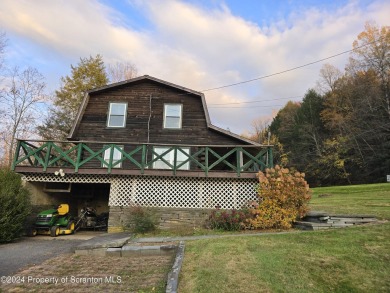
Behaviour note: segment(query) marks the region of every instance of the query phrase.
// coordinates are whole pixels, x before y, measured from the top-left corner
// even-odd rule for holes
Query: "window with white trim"
[[[109,113],[107,121],[107,127],[120,128],[121,128],[125,127],[126,123],[127,103],[117,103],[111,102],[109,105]]]
[[[112,149],[113,153],[113,157],[112,164],[113,164],[122,159],[122,153],[118,149],[114,147],[115,148],[110,148],[106,149],[104,153],[103,158],[105,162],[109,163],[111,152]],[[122,163],[120,163],[116,165],[111,168],[120,168],[122,167]],[[123,145],[122,145],[117,145],[122,151],[124,147]],[[108,166],[104,164],[102,164],[102,167],[106,167],[107,168]]]
[[[164,104],[164,128],[171,129],[181,129],[182,127],[182,104]]]
[[[153,165],[154,170],[155,169],[173,169],[163,161],[161,160],[157,160]],[[174,164],[174,150],[172,150],[163,156],[163,159],[169,163],[173,166]],[[177,150],[177,161],[176,165],[178,165],[182,163],[189,158],[179,150]],[[154,152],[158,154],[158,155],[162,155],[164,152],[168,151],[169,147],[154,147]],[[189,161],[177,169],[182,170],[189,170],[190,166]],[[189,155],[190,153],[190,148],[181,148],[185,153]],[[156,155],[154,153],[153,158],[156,158]]]

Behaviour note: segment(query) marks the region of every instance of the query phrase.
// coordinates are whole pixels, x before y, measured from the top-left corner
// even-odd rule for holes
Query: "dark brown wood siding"
[[[179,144],[200,145],[229,145],[246,144],[242,141],[219,132],[208,128],[205,115],[200,95],[190,94],[168,86],[148,80],[143,80],[138,82],[112,88],[102,92],[91,93],[89,101],[78,128],[75,133],[73,139],[78,140],[100,141],[111,142],[121,142]],[[182,129],[163,129],[163,123],[164,103],[179,103],[183,105]],[[107,118],[110,102],[128,102],[126,127],[122,128],[107,128]],[[148,123],[149,125],[149,141],[148,138]]]

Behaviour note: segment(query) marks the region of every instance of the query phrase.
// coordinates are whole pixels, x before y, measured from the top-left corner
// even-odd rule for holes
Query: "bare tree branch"
[[[5,85],[1,92],[0,101],[3,108],[1,115],[2,125],[0,129],[1,139],[6,147],[6,151],[4,155],[8,166],[11,166],[12,159],[15,146],[15,140],[22,135],[32,134],[37,121],[40,117],[38,111],[39,105],[46,101],[46,96],[44,92],[46,85],[44,78],[36,69],[30,67],[24,70],[15,67],[10,72],[5,81]]]
[[[2,69],[4,62],[4,56],[5,48],[7,44],[6,34],[5,33],[0,31],[0,70]]]
[[[108,75],[111,83],[114,83],[134,78],[138,76],[138,70],[136,66],[132,63],[128,62],[124,62],[124,63],[117,62],[116,64],[109,64],[107,70]]]
[[[334,91],[335,89],[337,79],[338,80],[343,76],[342,72],[337,68],[332,65],[328,64],[324,64],[320,70],[320,79],[317,83],[317,86],[323,94],[329,91]]]

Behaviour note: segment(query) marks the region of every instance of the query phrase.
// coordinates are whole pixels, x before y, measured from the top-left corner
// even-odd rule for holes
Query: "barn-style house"
[[[140,77],[91,90],[85,96],[67,141],[43,141],[19,140],[13,164],[13,170],[24,175],[24,179],[33,192],[33,204],[40,207],[65,202],[70,204],[72,213],[77,214],[83,206],[92,206],[100,212],[109,212],[109,232],[119,231],[126,227],[130,207],[135,206],[153,207],[159,216],[161,228],[167,228],[177,225],[199,225],[209,210],[216,208],[228,209],[239,208],[256,198],[256,172],[272,165],[272,153],[271,146],[264,146],[212,125],[203,93],[146,75]]]

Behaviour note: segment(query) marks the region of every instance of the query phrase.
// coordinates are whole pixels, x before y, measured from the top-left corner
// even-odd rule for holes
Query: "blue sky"
[[[324,58],[352,48],[352,43],[364,28],[365,21],[374,21],[379,25],[389,25],[390,2],[382,0],[364,1],[325,1],[303,0],[290,1],[250,0],[237,1],[231,0],[194,0],[190,1],[168,0],[130,0],[126,1],[92,0],[17,0],[1,0],[0,5],[0,30],[7,33],[8,43],[5,58],[7,66],[35,67],[47,78],[48,90],[52,92],[60,87],[60,77],[70,74],[70,64],[76,65],[80,57],[101,54],[106,64],[113,64],[117,62],[131,62],[137,66],[139,74],[147,74],[199,91],[271,74]],[[240,133],[250,128],[251,121],[260,117],[268,120],[290,99],[299,101],[307,90],[314,87],[319,77],[319,71],[324,62],[291,72],[233,87],[205,92],[212,122],[216,125]],[[348,59],[347,54],[326,61],[342,70]]]

